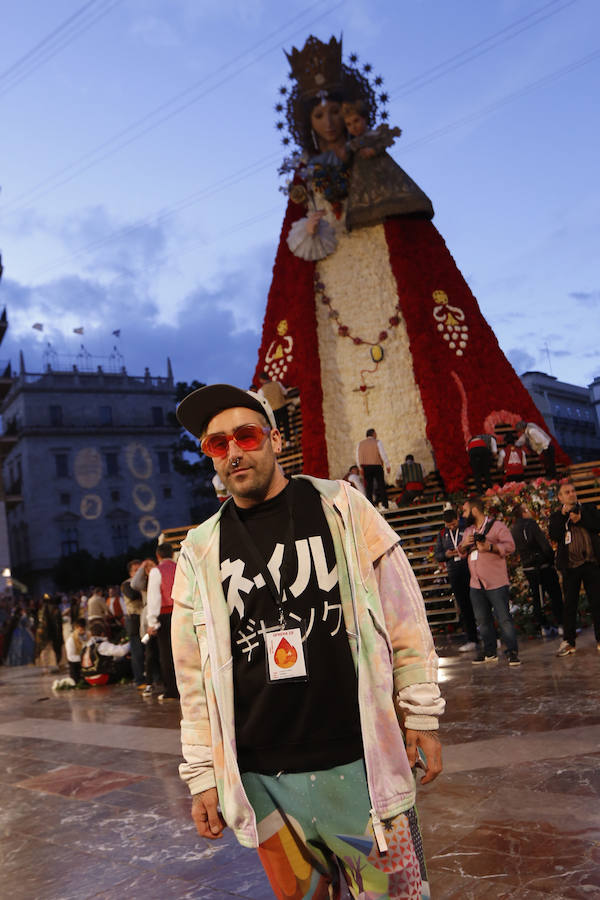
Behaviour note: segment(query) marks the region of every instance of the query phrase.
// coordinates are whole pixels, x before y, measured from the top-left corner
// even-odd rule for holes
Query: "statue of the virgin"
[[[386,94],[370,66],[359,67],[355,56],[343,63],[341,42],[333,38],[326,44],[310,36],[301,50],[291,49],[289,86],[282,87],[276,108],[284,144],[297,151],[282,166],[289,198],[269,293],[257,371],[299,388],[302,408],[304,472],[339,478],[353,460],[354,449],[368,427],[375,427],[394,463],[411,453],[427,470],[438,469],[449,491],[461,487],[470,469],[464,445],[474,433],[493,432],[495,424],[526,420],[547,426],[504,354],[434,224],[431,200],[387,152],[401,131],[387,124]]]

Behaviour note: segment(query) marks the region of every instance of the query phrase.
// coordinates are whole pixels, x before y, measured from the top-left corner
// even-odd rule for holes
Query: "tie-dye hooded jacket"
[[[346,482],[308,478],[320,494],[334,543],[345,626],[358,677],[358,692],[365,763],[373,811],[381,818],[389,818],[413,806],[415,799],[415,782],[408,762],[399,721],[411,729],[435,729],[444,707],[437,685],[437,659],[419,586],[394,532],[363,495]],[[184,762],[179,768],[193,795],[216,786],[223,816],[243,846],[258,846],[255,814],[244,791],[236,758],[233,674],[229,612],[221,584],[219,539],[221,511],[189,533],[182,545],[173,590],[172,645],[182,709],[181,731]]]

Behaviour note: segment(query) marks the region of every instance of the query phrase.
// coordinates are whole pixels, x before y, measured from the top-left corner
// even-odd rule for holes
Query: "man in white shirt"
[[[517,447],[526,445],[535,453],[539,456],[543,466],[546,478],[556,480],[557,476],[555,462],[555,449],[550,436],[539,426],[534,423],[521,421],[516,424],[515,429],[519,436],[516,442]]]
[[[171,596],[176,566],[173,560],[173,550],[171,545],[166,541],[158,545],[156,552],[157,566],[151,569],[148,575],[147,608],[147,626],[148,634],[157,636],[161,672],[165,691],[157,697],[161,701],[180,699],[177,686],[173,661],[171,641],[171,621],[173,601]]]

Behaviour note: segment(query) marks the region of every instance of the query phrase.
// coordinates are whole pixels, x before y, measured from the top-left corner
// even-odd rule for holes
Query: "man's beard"
[[[465,516],[465,521],[467,525],[473,525],[475,524],[475,520],[472,511],[466,518]]]

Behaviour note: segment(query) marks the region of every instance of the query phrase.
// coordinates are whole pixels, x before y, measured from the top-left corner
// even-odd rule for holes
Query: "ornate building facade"
[[[158,536],[162,529],[189,520],[189,494],[186,479],[173,469],[173,446],[180,433],[174,418],[175,389],[170,362],[166,376],[152,376],[147,368],[143,376],[128,375],[125,369],[84,371],[74,365],[64,371],[48,363],[43,373],[28,373],[21,355],[20,366],[1,405],[4,451],[3,476],[12,567],[34,592],[52,587],[52,570],[59,558],[84,549],[94,556],[115,556]]]

